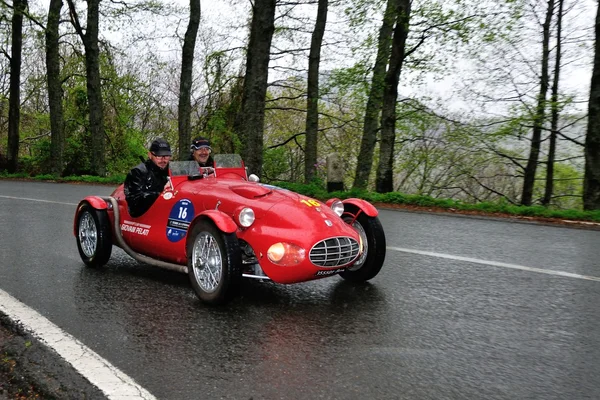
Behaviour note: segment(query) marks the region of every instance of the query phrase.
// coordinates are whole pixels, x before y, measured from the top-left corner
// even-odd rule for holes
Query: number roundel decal
[[[188,228],[195,214],[194,211],[194,207],[191,201],[187,199],[181,199],[172,208],[170,212],[167,224],[166,233],[168,240],[172,242],[177,242],[181,240],[185,237]]]

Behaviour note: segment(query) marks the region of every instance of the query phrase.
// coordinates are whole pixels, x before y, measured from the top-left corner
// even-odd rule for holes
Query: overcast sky
[[[245,25],[250,20],[249,9],[250,2],[242,0],[201,0],[202,15],[201,30],[212,29],[205,40],[200,39],[197,44],[198,52],[203,53],[202,46],[211,40],[220,39],[218,46],[225,48],[238,47],[244,45],[248,34]],[[470,62],[462,56],[458,55],[449,61],[447,67],[448,75],[441,79],[438,75],[431,74],[424,79],[422,85],[413,82],[409,71],[405,69],[400,89],[401,95],[421,97],[425,96],[440,97],[445,99],[444,103],[449,109],[462,110],[469,108],[456,93],[464,77],[469,74]],[[562,72],[562,89],[582,99],[587,99],[591,77],[592,57],[588,42],[588,48],[571,45],[566,49],[571,55],[575,52],[582,52],[579,60],[564,66]],[[570,13],[577,18],[571,18],[570,25],[564,28],[571,30],[573,36],[593,29],[597,5],[597,0],[576,0],[576,9]],[[160,49],[166,58],[179,60],[181,48],[179,44],[172,41],[156,40],[149,46],[154,46],[154,51]],[[346,64],[348,66],[352,64],[352,60],[342,56],[335,58],[336,48],[324,49],[322,70],[326,70]],[[155,33],[167,24],[158,20],[140,24],[138,29]],[[534,38],[533,43],[525,52],[530,52],[533,58],[541,54],[541,45],[535,43],[539,38]],[[174,19],[173,27],[178,26],[177,31],[181,38],[185,32],[187,21],[179,21],[179,25]],[[174,4],[178,4],[186,10],[189,6],[189,0],[174,0]],[[118,38],[120,33],[103,30],[103,34],[111,38]],[[47,10],[48,0],[37,0],[32,6],[40,5]],[[331,30],[336,18],[332,13],[328,18],[328,26]],[[316,6],[309,9],[313,21]],[[546,0],[539,0],[541,7],[545,7]],[[308,22],[310,29],[315,22]],[[573,4],[574,0],[566,0],[569,4]],[[132,26],[125,26],[125,30],[130,30]],[[588,107],[581,104],[582,109]],[[306,64],[306,59],[300,61]]]

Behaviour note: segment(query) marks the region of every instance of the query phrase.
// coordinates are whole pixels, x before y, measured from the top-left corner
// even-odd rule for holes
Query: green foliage
[[[157,114],[160,110],[154,110],[153,97],[148,93],[151,89],[141,78],[125,70],[117,68],[111,54],[105,51],[101,56],[101,71],[103,78],[104,119],[106,143],[105,148],[108,174],[125,173],[134,165],[140,162],[139,156],[145,157],[147,153],[146,146],[149,140],[157,136],[166,137],[173,142],[169,136],[176,137],[176,122]],[[87,89],[85,80],[80,69],[83,61],[78,54],[72,54],[66,58],[63,73],[70,74],[64,85],[64,103],[65,137],[64,159],[65,165],[63,176],[88,174],[90,170],[90,161],[91,157],[89,144],[91,140],[88,117]],[[37,158],[27,165],[27,170],[31,175],[42,171],[33,167],[43,162]],[[160,121],[156,126],[154,121]]]
[[[503,202],[486,202],[475,204],[468,204],[450,199],[436,199],[428,196],[408,195],[397,192],[379,193],[355,190],[329,193],[322,187],[312,184],[307,185],[298,183],[282,182],[275,182],[274,185],[323,201],[330,198],[338,198],[342,199],[353,198],[361,198],[373,203],[398,204],[428,208],[483,212],[487,214],[508,214],[516,216],[562,219],[600,222],[600,211],[558,210],[554,210],[539,206],[533,206],[529,207],[523,206],[508,205]]]
[[[263,153],[263,173],[266,180],[273,179],[280,176],[286,172],[287,168],[286,163],[288,159],[287,152],[284,147],[279,147],[272,149],[266,149]]]
[[[139,156],[146,157],[147,151],[146,146],[147,138],[135,123],[136,118],[146,106],[145,92],[148,88],[139,78],[128,72],[120,72],[115,65],[111,53],[106,53],[102,58],[102,73],[106,78],[103,85],[105,130],[107,139],[107,170],[109,174],[118,173],[125,173],[134,165],[140,163]],[[155,136],[166,136],[164,131]],[[127,88],[135,88],[135,90],[124,90]]]
[[[206,122],[206,126],[204,130],[207,134],[199,132],[195,136],[204,135],[210,137],[212,146],[215,151],[223,153],[239,153],[241,150],[241,143],[238,137],[233,130],[234,122],[229,108],[235,106],[231,103],[229,104],[224,104],[219,108],[213,111],[208,117]]]
[[[124,182],[126,175],[124,174],[119,174],[106,177],[102,177],[90,175],[72,176],[62,177],[50,174],[38,174],[32,175],[23,172],[19,173],[10,174],[5,171],[0,171],[0,179],[19,179],[41,181],[47,181],[63,183],[65,182],[78,183],[103,184],[112,185],[117,185]]]
[[[363,62],[358,62],[352,66],[345,68],[337,68],[332,71],[328,81],[325,90],[330,91],[330,88],[335,88],[344,92],[354,92],[357,88],[359,92],[367,93],[369,84],[370,66]]]
[[[354,0],[343,10],[349,20],[350,26],[359,29],[363,28],[365,24],[369,22],[373,14],[379,10],[384,6],[385,2],[384,0]]]
[[[531,111],[535,93],[526,76],[535,59],[523,65],[510,50],[526,48],[518,45],[523,26],[533,21],[524,1],[479,2],[472,0],[413,2],[406,61],[402,79],[409,79],[420,71],[439,72],[438,77],[453,69],[461,55],[471,55],[494,65],[488,73],[498,86],[483,85],[476,80],[460,82],[472,92],[492,96],[498,87],[504,92],[511,82],[523,90],[503,123],[493,117],[476,122],[479,127],[458,126],[449,120],[463,118],[444,111],[444,105],[424,107],[425,102],[399,101],[394,172],[397,192],[382,194],[367,192],[326,192],[324,171],[310,185],[293,188],[315,197],[334,195],[341,198],[356,197],[375,202],[476,210],[524,215],[553,215],[561,209],[577,218],[576,209],[581,208],[581,160],[557,163],[555,169],[554,197],[550,209],[522,209],[510,203],[518,201],[520,169],[524,163],[532,122]],[[107,42],[102,45],[101,67],[105,114],[107,171],[112,175],[121,176],[144,156],[149,139],[164,135],[173,145],[177,142],[176,87],[179,65],[150,54],[141,56],[127,47],[122,52]],[[356,163],[361,161],[358,150],[377,37],[386,0],[353,0],[334,5],[344,7],[351,32],[348,47],[324,53],[323,62],[330,62],[335,53],[351,50],[354,56],[334,65],[350,67],[330,70],[330,63],[322,71],[318,160],[335,151],[342,157],[346,171],[345,184],[349,187]],[[61,50],[65,99],[66,167],[62,178],[46,174],[49,156],[49,128],[43,70],[43,35],[37,34],[37,55],[29,50],[25,70],[32,75],[25,77],[21,126],[21,166],[27,175],[46,180],[103,182],[87,175],[90,163],[87,93],[83,55],[67,30]],[[208,46],[203,72],[195,77],[192,135],[202,134],[210,137],[216,152],[239,152],[241,143],[233,127],[240,108],[242,90],[239,65],[232,51]],[[261,177],[266,182],[273,180],[300,181],[303,175],[306,83],[302,73],[291,72],[297,77],[278,80],[270,89],[265,116],[265,147]],[[122,5],[106,3],[105,13],[118,19],[103,25],[115,30],[129,13]],[[143,1],[129,9],[162,14],[160,3]],[[280,33],[301,48],[301,31],[284,28]],[[8,107],[5,93],[0,93],[0,126],[6,126]],[[535,198],[540,198],[543,193],[544,170],[537,174]],[[401,96],[418,92],[418,88],[402,81]],[[0,155],[5,154],[6,132],[0,132]],[[564,152],[557,159],[573,159],[575,155]],[[133,29],[128,39],[144,38]],[[7,76],[6,60],[0,62],[0,70]],[[510,65],[497,64],[496,56],[505,59]],[[515,72],[511,79],[497,71]],[[293,66],[302,65],[299,51]],[[488,99],[492,107],[503,102]],[[565,121],[567,108],[560,120]]]
[[[66,177],[58,179],[58,181],[65,182],[83,182],[87,183],[110,184],[120,184],[124,182],[126,174],[118,174],[106,177],[102,177],[90,175],[78,176],[74,176]]]
[[[277,186],[314,198],[323,199],[327,197],[327,193],[326,189],[314,183],[309,184],[305,184],[288,182],[274,182]]]
[[[562,209],[582,209],[583,205],[582,200],[583,189],[582,184],[584,172],[572,165],[563,162],[561,163],[555,163],[554,170],[553,198],[551,204],[556,207]],[[545,170],[542,172],[545,174]]]
[[[192,128],[192,136],[205,136],[210,139],[214,151],[224,153],[240,153],[243,145],[235,131],[236,120],[241,110],[243,82],[231,69],[232,62],[231,55],[221,51],[214,51],[206,56],[204,67],[204,79],[208,89],[207,102],[202,109],[191,111],[200,115],[197,122]]]
[[[30,155],[21,157],[19,163],[22,170],[29,174],[34,174],[41,173],[48,169],[50,157],[50,138],[43,138],[31,143],[29,151]]]
[[[1,172],[0,170],[0,178],[9,179],[23,179],[30,178],[30,175],[24,172],[10,173],[9,174],[6,170],[2,170]]]
[[[534,206],[528,207],[524,206],[508,205],[504,202],[485,202],[474,204],[468,204],[450,199],[436,199],[428,196],[408,195],[398,192],[380,193],[358,190],[329,192],[319,183],[304,184],[291,182],[275,181],[273,185],[324,201],[331,198],[347,199],[352,198],[360,198],[380,205],[389,204],[416,206],[426,208],[482,212],[493,215],[494,213],[537,218],[562,219],[577,221],[583,221],[600,222],[600,211],[560,210],[551,209],[540,206]],[[41,174],[33,176],[23,173],[9,174],[4,171],[0,171],[0,179],[28,179],[57,182],[80,182],[94,184],[118,185],[124,182],[126,174],[118,174],[107,177],[89,176],[91,175],[60,177],[48,174]]]
[[[84,173],[90,169],[90,161],[86,143],[89,143],[89,139],[84,131],[75,131],[71,136],[67,137],[65,147],[64,155],[66,166],[64,172],[65,175],[80,174]]]

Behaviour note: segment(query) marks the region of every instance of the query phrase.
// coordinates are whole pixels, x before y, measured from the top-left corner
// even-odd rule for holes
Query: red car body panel
[[[295,283],[333,275],[352,265],[355,259],[344,265],[321,267],[312,263],[309,254],[314,245],[329,238],[349,238],[360,243],[360,237],[356,230],[345,222],[327,204],[287,190],[246,180],[245,168],[216,168],[216,173],[194,181],[186,176],[171,176],[173,189],[163,192],[147,212],[140,217],[134,218],[129,215],[122,184],[110,195],[117,200],[120,215],[118,225],[125,243],[136,252],[160,260],[182,265],[187,265],[186,244],[193,226],[200,218],[210,218],[223,233],[235,233],[236,237],[250,246],[261,268],[270,279],[279,283]],[[270,247],[280,242],[303,248],[305,257],[293,265],[283,266],[272,262],[267,255]],[[115,214],[102,197],[87,197],[81,202],[87,202],[97,209],[108,209],[108,215],[113,227]],[[238,220],[239,212],[245,208],[251,208],[255,215],[255,222],[248,228],[242,227]],[[370,216],[377,216],[377,210],[369,203],[359,199],[347,200]]]

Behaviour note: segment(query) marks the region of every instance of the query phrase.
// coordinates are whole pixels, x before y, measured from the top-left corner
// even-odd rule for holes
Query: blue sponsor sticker
[[[194,217],[194,208],[192,202],[187,199],[181,199],[172,208],[167,223],[166,234],[169,241],[173,242],[177,242],[183,239],[191,222]]]

